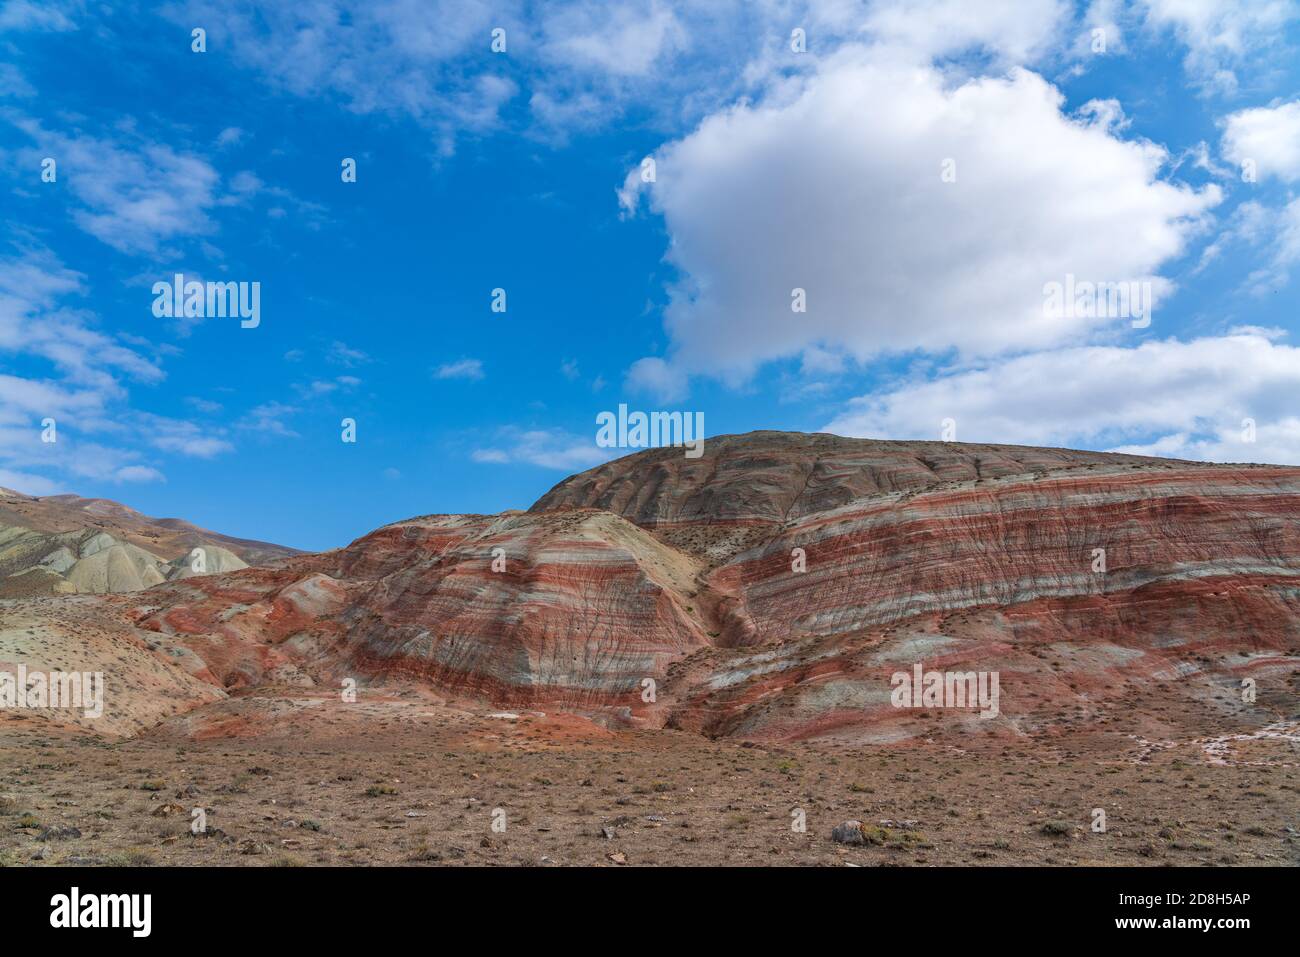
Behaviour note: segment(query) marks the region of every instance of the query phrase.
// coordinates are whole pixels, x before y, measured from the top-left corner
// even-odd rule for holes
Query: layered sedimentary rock
[[[127,592],[147,588],[167,580],[241,569],[253,562],[270,561],[297,553],[292,550],[264,543],[231,538],[173,519],[152,519],[116,502],[65,495],[37,498],[0,488],[0,599],[83,593]]]
[[[751,644],[810,635],[845,634],[917,615],[983,606],[1008,606],[1044,598],[1126,593],[1155,582],[1230,577],[1239,583],[1253,579],[1300,582],[1300,470],[1286,468],[1150,467],[1137,470],[1102,466],[1035,478],[969,482],[917,494],[889,493],[802,517],[760,545],[733,558],[710,578],[716,590],[736,596],[723,644]]]
[[[1051,735],[1097,727],[1154,738],[1266,726],[1293,712],[1300,666],[1300,468],[1213,465],[1049,449],[869,441],[777,433],[710,439],[698,461],[671,449],[639,453],[560,483],[526,514],[423,516],[386,526],[335,552],[285,559],[272,566],[165,582],[146,591],[77,606],[125,623],[169,666],[225,692],[275,684],[337,686],[351,678],[372,689],[390,681],[481,704],[575,710],[628,722],[759,739],[815,737],[883,743],[930,735]],[[1001,699],[992,712],[898,708],[890,697],[895,674],[922,671],[999,674]]]
[[[1071,731],[1113,731],[1157,740],[1222,733],[1224,728],[1259,727],[1294,719],[1300,649],[1300,592],[1292,582],[1258,578],[1239,581],[1229,578],[1162,582],[1111,595],[1043,598],[1008,606],[980,606],[963,611],[926,613],[859,633],[785,641],[762,647],[712,650],[689,661],[666,684],[675,701],[667,719],[676,726],[718,735],[780,739],[814,737],[885,743],[958,730],[964,735],[1060,734]],[[1001,694],[994,715],[985,719],[974,706],[948,710],[900,709],[893,705],[894,676],[917,668],[951,674],[998,673]],[[1244,696],[1247,678],[1257,698]]]
[[[482,695],[502,703],[544,703],[580,707],[620,700],[639,690],[643,679],[662,675],[668,664],[708,642],[692,596],[699,564],[616,516],[593,509],[556,514],[491,516],[468,522],[462,517],[435,518],[391,526],[348,547],[340,564],[354,574],[365,569],[378,576],[355,593],[342,655],[368,672],[415,677],[454,692]]]
[[[42,533],[14,526],[0,529],[0,599],[82,593],[111,593],[135,591],[151,587],[164,581],[245,568],[247,564],[226,549],[213,545],[198,546],[172,562],[130,543],[120,541],[107,533],[90,529],[53,533]]]
[[[0,527],[17,526],[37,532],[54,533],[87,529],[107,533],[119,542],[134,545],[156,555],[182,556],[199,546],[214,546],[224,549],[250,565],[259,565],[301,553],[295,549],[260,541],[239,538],[212,531],[175,518],[153,518],[112,500],[71,495],[31,496],[9,489],[0,488]]]
[[[285,560],[273,568],[250,568],[232,573],[177,579],[144,592],[102,598],[103,606],[150,637],[151,641],[188,673],[221,688],[233,691],[263,684],[313,685],[316,681],[311,670],[317,664],[328,670],[330,650],[344,634],[338,617],[348,610],[348,592],[344,584],[324,570],[330,565],[314,555]]]
[[[757,432],[707,439],[702,457],[687,459],[680,448],[651,449],[613,461],[561,481],[530,509],[535,512],[571,507],[601,508],[614,512],[687,550],[716,559],[726,557],[790,521],[887,492],[913,492],[950,483],[1046,474],[1055,471],[1117,462],[1133,466],[1170,464],[1167,460],[1073,450],[934,442],[897,442],[847,438],[824,433]]]
[[[752,737],[846,736],[866,740],[895,740],[924,733],[912,711],[892,707],[890,677],[919,663],[926,669],[1001,671],[1006,691],[998,718],[987,722],[968,711],[943,715],[983,733],[1038,730],[1100,720],[1125,701],[1145,700],[1166,719],[1146,716],[1152,734],[1253,709],[1241,700],[1241,680],[1253,677],[1271,696],[1257,704],[1256,719],[1269,720],[1295,691],[1291,676],[1300,659],[1300,469],[1226,466],[1063,450],[872,441],[759,433],[709,441],[704,458],[689,461],[677,450],[656,450],[612,462],[560,483],[534,509],[599,505],[643,524],[661,538],[711,559],[701,603],[712,610],[713,647],[672,669],[660,716],[681,728]]]
[[[645,678],[662,675],[668,664],[708,642],[691,596],[699,563],[663,545],[645,532],[607,512],[584,510],[553,515],[429,516],[384,527],[336,553],[286,562],[282,567],[162,586],[134,603],[137,626],[173,637],[204,660],[209,679],[231,689],[275,680],[412,679],[453,694],[479,696],[500,702],[592,706],[633,699]]]

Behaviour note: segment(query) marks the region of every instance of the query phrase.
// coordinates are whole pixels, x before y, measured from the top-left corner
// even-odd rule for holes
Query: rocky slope
[[[53,600],[24,600],[0,602],[0,671],[14,676],[20,663],[29,673],[76,672],[102,675],[101,713],[93,715],[86,709],[0,710],[0,730],[34,722],[41,726],[69,729],[109,737],[131,737],[154,727],[160,720],[226,699],[226,693],[212,682],[189,674],[176,659],[118,615],[107,613],[98,596],[80,595]]]
[[[1133,467],[1170,465],[1168,460],[1072,450],[933,442],[902,442],[853,439],[822,433],[755,432],[708,439],[704,456],[689,460],[676,448],[651,449],[609,462],[560,482],[531,508],[534,513],[568,507],[600,508],[614,512],[686,550],[719,560],[763,538],[787,523],[859,500],[892,492],[907,493],[962,482],[1041,476],[1054,471],[1110,464]]]
[[[286,683],[318,688],[407,684],[464,702],[583,711],[610,725],[668,726],[742,738],[888,742],[920,737],[1058,735],[1086,727],[1151,739],[1256,731],[1294,722],[1300,658],[1300,468],[1213,465],[1065,450],[875,441],[780,433],[710,438],[700,460],[657,449],[626,457],[562,482],[527,512],[491,516],[426,516],[388,525],[338,551],[233,572],[168,582],[136,594],[81,600],[76,613],[112,618],[184,676],[228,692]],[[1001,706],[986,719],[970,709],[899,709],[891,704],[891,676],[920,664],[925,670],[998,672]]]
[[[231,571],[296,554],[294,550],[266,543],[232,538],[174,519],[153,519],[114,501],[66,495],[35,497],[0,488],[0,599],[69,594],[136,591],[171,579]]]
[[[692,596],[702,565],[607,511],[581,510],[546,515],[430,516],[389,525],[336,552],[290,560],[280,566],[169,584],[117,601],[136,626],[196,655],[204,666],[194,671],[224,688],[238,689],[274,681],[303,683],[410,678],[448,692],[510,704],[582,707],[621,704],[639,693],[641,680],[663,674],[668,664],[710,641]]]
[[[1132,708],[1133,726],[1154,735],[1225,720],[1268,721],[1293,713],[1300,635],[1300,469],[1256,466],[1221,466],[1062,450],[871,441],[758,433],[717,439],[698,461],[659,449],[613,462],[561,482],[534,509],[595,505],[609,508],[710,561],[701,584],[713,609],[711,648],[673,668],[665,685],[673,700],[659,712],[678,727],[751,737],[847,736],[855,740],[895,740],[926,733],[928,714],[892,707],[890,678],[898,670],[999,671],[1005,688],[1000,716],[987,722],[967,712],[943,712],[945,721],[990,733],[1033,731],[1107,720],[1123,702],[1152,704]],[[1257,680],[1262,698],[1248,706],[1240,698],[1243,679]]]

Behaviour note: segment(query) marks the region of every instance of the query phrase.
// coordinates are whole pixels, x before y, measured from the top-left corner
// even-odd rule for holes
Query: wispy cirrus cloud
[[[1300,19],[1300,5],[1293,0],[1137,0],[1135,5],[1143,16],[1145,27],[1159,33],[1172,33],[1187,50],[1185,61],[1187,71],[1205,91],[1231,95],[1236,93],[1240,83],[1238,74],[1245,68],[1258,69],[1262,61],[1286,55],[1286,29]]]
[[[165,475],[148,460],[149,450],[205,459],[233,449],[233,445],[220,435],[186,420],[131,409],[129,389],[132,384],[158,385],[166,378],[158,359],[145,354],[133,337],[107,334],[96,314],[85,305],[90,292],[85,275],[68,269],[49,249],[29,244],[0,259],[0,353],[24,360],[34,371],[23,374],[0,374],[0,466],[17,479],[8,483],[29,491],[59,487],[71,478],[119,482],[162,481]]]
[[[365,351],[352,347],[343,341],[335,340],[330,345],[326,355],[326,361],[338,365],[351,368],[370,363],[372,359]],[[302,350],[292,350],[297,354],[292,361],[302,358]],[[285,358],[291,358],[287,353]]]
[[[474,358],[464,358],[457,361],[439,366],[434,372],[434,377],[438,379],[460,379],[474,381],[482,380],[485,375],[482,361]]]
[[[558,429],[523,429],[508,427],[500,430],[493,445],[477,448],[470,453],[472,461],[484,464],[527,464],[549,469],[568,471],[582,470],[607,460],[617,453],[596,446],[594,429],[591,437],[583,437]]]
[[[66,267],[50,250],[39,246],[16,247],[10,255],[0,258],[0,351],[32,355],[48,361],[71,382],[96,390],[103,398],[122,395],[121,376],[147,382],[159,382],[164,374],[156,362],[98,329],[97,317],[82,304],[87,294],[86,276]]]
[[[5,0],[0,5],[0,32],[39,31],[49,31],[62,32],[76,29],[75,17],[84,9],[84,4],[77,2],[55,2],[48,0]]]
[[[519,3],[494,4],[478,0],[433,0],[417,3],[406,0],[384,0],[358,5],[327,0],[311,3],[214,3],[207,0],[191,0],[168,7],[163,13],[179,25],[205,24],[212,45],[229,50],[234,62],[261,75],[273,88],[302,97],[327,97],[356,113],[381,113],[408,116],[438,131],[442,149],[447,152],[460,129],[483,130],[495,126],[501,108],[518,90],[500,63],[490,60],[491,29],[498,26],[515,27]]]
[[[161,450],[179,453],[188,456],[207,459],[234,449],[233,444],[224,437],[225,429],[201,425],[185,420],[166,417],[148,413],[137,413],[136,417],[140,432],[149,444]]]
[[[166,244],[177,239],[209,235],[216,229],[211,214],[222,198],[222,176],[206,158],[146,139],[129,128],[119,131],[119,138],[56,130],[31,117],[10,112],[4,118],[28,137],[32,145],[18,149],[19,160],[38,176],[42,157],[55,159],[60,179],[77,201],[70,214],[81,229],[120,252],[133,255],[174,256],[177,250],[166,250]]]
[[[254,406],[239,422],[237,426],[240,430],[259,434],[263,436],[271,436],[285,438],[300,438],[299,434],[288,426],[286,420],[299,412],[300,408],[277,401],[271,401]]]
[[[1212,243],[1203,252],[1196,272],[1203,270],[1221,258],[1227,251],[1237,247],[1248,250],[1252,261],[1256,264],[1240,284],[1242,290],[1256,297],[1273,294],[1290,284],[1294,268],[1300,264],[1300,196],[1279,208],[1254,200],[1244,201],[1237,206]]]
[[[318,399],[340,391],[349,391],[360,385],[362,380],[357,377],[348,375],[343,375],[328,379],[318,379],[303,383],[295,383],[292,387],[302,400]]]

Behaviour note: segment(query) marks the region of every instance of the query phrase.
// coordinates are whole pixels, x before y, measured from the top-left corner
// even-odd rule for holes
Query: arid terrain
[[[247,704],[259,716],[275,713],[276,734],[244,736],[238,698],[223,709],[238,729],[214,724],[201,741],[182,737],[173,721],[138,739],[115,743],[47,735],[6,738],[0,757],[7,770],[0,856],[6,863],[281,866],[308,865],[811,865],[914,866],[942,864],[1300,865],[1300,754],[1284,739],[1155,743],[1081,732],[1067,741],[979,745],[969,750],[937,743],[862,748],[804,744],[750,746],[671,731],[610,732],[575,717],[531,714],[497,717],[430,706],[413,695],[353,705],[298,694]],[[831,841],[831,828],[849,818],[869,825],[867,844],[850,847]],[[205,808],[207,834],[191,834],[192,808]],[[1091,831],[1094,807],[1106,812],[1107,832]],[[496,808],[504,810],[505,832],[491,830]],[[792,829],[796,808],[805,813],[806,831]]]
[[[0,599],[84,593],[101,593],[137,590],[166,580],[239,569],[255,563],[296,554],[294,549],[222,535],[177,519],[153,519],[114,501],[66,495],[35,497],[0,487]]]
[[[1300,864],[1300,469],[1186,462],[1067,450],[845,439],[823,434],[758,433],[710,439],[702,459],[656,448],[566,479],[525,513],[420,516],[388,525],[336,551],[306,555],[202,533],[243,547],[248,566],[179,575],[144,588],[16,596],[0,602],[0,668],[103,673],[103,714],[17,707],[0,713],[0,858],[7,863],[262,864]],[[982,712],[970,702],[900,708],[891,689],[912,670],[1000,677],[1000,700]],[[30,500],[23,520],[51,536],[76,532],[68,517],[51,520]]]

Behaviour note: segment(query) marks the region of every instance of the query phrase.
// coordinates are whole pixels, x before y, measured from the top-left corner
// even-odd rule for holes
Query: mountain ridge
[[[1123,725],[1147,737],[1190,735],[1214,718],[1251,729],[1275,721],[1300,665],[1300,468],[1199,463],[1108,453],[949,443],[902,443],[766,432],[708,440],[699,460],[669,448],[638,452],[563,480],[527,510],[490,515],[427,515],[390,523],[337,550],[286,557],[268,566],[189,578],[74,606],[128,629],[189,678],[244,697],[275,686],[328,689],[351,678],[366,689],[409,684],[464,706],[558,709],[616,728],[669,727],[713,736],[889,742],[938,733],[1016,736],[1065,733],[1081,725]],[[890,705],[890,674],[920,664],[1002,673],[1002,713],[987,722],[965,713],[919,715]],[[1249,677],[1263,689],[1258,704],[1234,700],[1232,690]]]
[[[0,489],[0,599],[55,594],[119,592],[143,589],[172,578],[237,569],[299,554],[296,549],[220,534],[175,518],[155,519],[114,500],[71,495],[29,496],[12,489]]]

